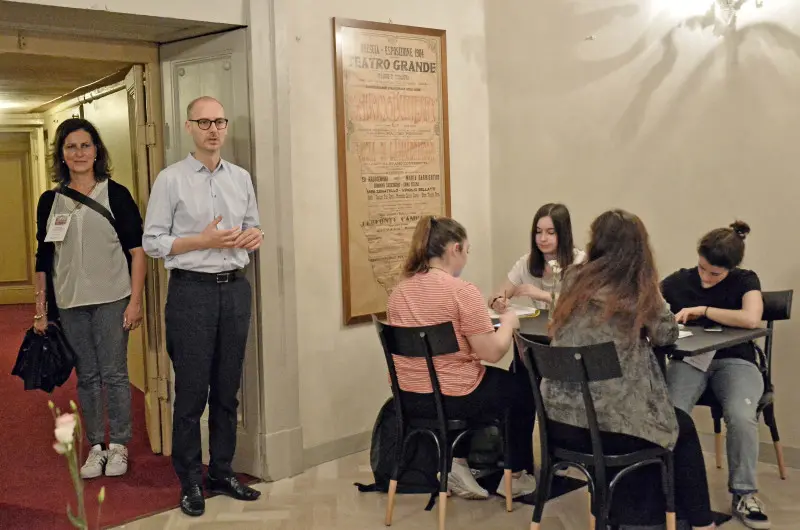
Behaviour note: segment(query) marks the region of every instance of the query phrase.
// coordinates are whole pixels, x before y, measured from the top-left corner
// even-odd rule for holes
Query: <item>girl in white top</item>
[[[549,263],[557,259],[560,275],[570,264],[583,262],[586,256],[583,251],[574,247],[570,215],[568,209],[563,204],[549,203],[539,208],[534,217],[531,232],[531,251],[520,258],[508,273],[507,279],[501,288],[490,300],[489,306],[497,312],[502,312],[508,307],[510,299],[516,297],[529,297],[534,308],[549,309],[554,283],[557,291],[560,287]]]

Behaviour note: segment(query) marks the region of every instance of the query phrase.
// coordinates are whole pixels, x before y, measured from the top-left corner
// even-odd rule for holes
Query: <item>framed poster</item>
[[[450,216],[449,145],[445,30],[439,30],[335,18],[334,22],[341,255],[344,321],[348,325],[371,320],[371,314],[384,315],[389,293],[400,279],[415,225],[422,215]]]

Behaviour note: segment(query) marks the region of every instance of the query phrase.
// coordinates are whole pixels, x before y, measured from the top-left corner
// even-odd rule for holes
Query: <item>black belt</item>
[[[245,277],[241,269],[218,273],[209,273],[190,271],[179,269],[174,269],[170,272],[170,276],[178,279],[190,281],[222,284],[232,282]]]

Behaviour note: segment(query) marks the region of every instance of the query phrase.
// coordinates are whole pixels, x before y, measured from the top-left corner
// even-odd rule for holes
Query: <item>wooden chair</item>
[[[772,369],[772,350],[774,335],[770,334],[765,339],[765,346],[763,350],[757,347],[759,365],[764,381],[764,392],[758,404],[757,415],[763,415],[765,424],[769,427],[775,451],[780,478],[785,480],[787,476],[782,447],[774,411],[775,395],[771,377]],[[767,324],[767,328],[774,331],[774,322],[790,319],[793,294],[793,289],[783,291],[763,292],[764,309],[762,318]],[[714,424],[716,468],[721,469],[724,451],[724,442],[722,431],[723,407],[709,386],[703,393],[698,401],[697,405],[710,407]]]
[[[674,491],[673,453],[669,450],[658,446],[626,454],[605,454],[594,402],[589,389],[589,383],[616,379],[623,377],[614,342],[578,347],[555,347],[538,344],[518,333],[516,337],[522,359],[529,373],[539,422],[542,458],[540,480],[530,530],[539,530],[544,508],[549,496],[555,472],[572,468],[577,469],[587,478],[592,511],[596,516],[591,516],[593,530],[606,530],[609,524],[610,509],[615,488],[625,476],[642,467],[650,465],[660,465],[662,474],[662,485],[666,499],[666,516],[667,530],[676,530]],[[549,437],[549,420],[539,385],[542,379],[554,381],[576,383],[580,384],[593,453],[583,453],[559,446]],[[609,482],[607,478],[609,469],[619,470],[615,477]]]
[[[441,390],[433,361],[434,357],[456,353],[460,350],[452,323],[448,322],[433,326],[408,328],[391,326],[381,322],[373,314],[373,319],[381,341],[389,371],[398,425],[398,438],[403,443],[398,443],[394,468],[389,486],[385,525],[391,526],[398,480],[402,472],[406,448],[410,439],[418,435],[430,436],[435,442],[438,454],[439,474],[439,530],[445,530],[448,475],[452,459],[453,449],[468,433],[491,426],[498,426],[501,422],[496,418],[474,421],[448,418],[444,410]],[[399,385],[393,356],[425,359],[433,391],[431,398],[434,402],[437,413],[436,419],[416,418],[405,413],[402,395]],[[511,470],[505,468],[504,475],[507,511],[511,511]],[[506,436],[504,461],[507,468],[509,449]],[[435,502],[435,492],[430,500]]]

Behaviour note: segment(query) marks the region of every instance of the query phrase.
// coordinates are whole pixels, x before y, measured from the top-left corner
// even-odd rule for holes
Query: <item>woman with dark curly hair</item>
[[[83,478],[123,475],[127,470],[127,444],[132,437],[130,387],[127,364],[128,333],[142,323],[142,297],[147,259],[142,249],[142,219],[134,199],[126,188],[112,180],[109,156],[96,128],[87,120],[72,118],[60,124],[55,135],[52,154],[52,180],[58,186],[43,193],[37,207],[36,300],[35,331],[42,334],[50,321],[58,321],[77,356],[78,395],[87,436],[92,447],[80,473]],[[108,412],[110,443],[106,449],[104,407]]]

